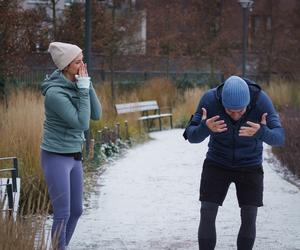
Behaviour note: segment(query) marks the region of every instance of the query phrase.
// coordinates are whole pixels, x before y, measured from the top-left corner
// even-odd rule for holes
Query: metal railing
[[[0,209],[2,211],[8,211],[10,215],[15,215],[18,209],[19,204],[20,192],[20,182],[18,164],[18,159],[15,157],[0,157],[0,161],[12,161],[12,167],[8,168],[0,169],[0,206],[1,204]]]
[[[196,83],[197,84],[207,84],[211,76],[210,73],[206,72],[191,71],[183,72],[169,71],[171,72],[159,71],[114,71],[114,81],[118,84],[122,84],[141,83],[147,80],[154,78],[168,78],[173,81],[184,80],[188,80]],[[55,69],[39,69],[33,71],[17,74],[7,80],[8,83],[18,85],[24,85],[22,84],[31,85],[35,85],[39,86],[46,76],[51,74]],[[106,71],[98,69],[91,69],[89,73],[92,77],[93,83],[100,83],[104,81],[110,81],[112,75],[110,71]],[[222,80],[223,76],[221,73],[216,73],[215,78],[220,81]]]

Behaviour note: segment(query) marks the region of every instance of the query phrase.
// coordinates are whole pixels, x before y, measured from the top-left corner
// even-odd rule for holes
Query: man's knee
[[[246,237],[249,238],[255,238],[256,230],[256,223],[257,211],[257,207],[255,206],[242,206],[241,209],[241,223],[240,236]]]
[[[199,227],[198,232],[198,237],[199,239],[216,238],[215,221],[218,209],[218,204],[209,202],[202,202],[201,205],[201,215]]]
[[[216,203],[203,201],[202,203],[201,201],[201,215],[204,214],[207,216],[216,216],[218,209],[218,204]]]
[[[241,209],[241,216],[242,222],[254,223],[255,225],[257,214],[257,210],[259,209],[255,206],[242,206]]]

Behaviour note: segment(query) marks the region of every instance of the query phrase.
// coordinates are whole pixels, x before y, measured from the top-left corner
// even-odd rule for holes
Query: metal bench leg
[[[159,118],[159,124],[160,132],[162,129],[162,124],[160,116]]]
[[[150,132],[150,124],[149,119],[146,120],[148,132]]]
[[[9,209],[13,209],[13,189],[12,184],[6,184],[6,189],[8,200],[8,207]]]
[[[172,117],[171,115],[170,117],[170,122],[171,130],[173,128]]]
[[[16,170],[12,171],[13,187],[13,192],[17,192],[17,182],[16,180],[19,175],[18,170],[18,160],[19,159],[15,158],[13,160],[13,168]]]
[[[141,134],[141,125],[142,121],[138,120],[138,129],[140,136]]]

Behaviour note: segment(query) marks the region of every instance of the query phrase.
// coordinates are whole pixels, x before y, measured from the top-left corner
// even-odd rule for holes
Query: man
[[[215,221],[218,210],[218,206],[222,206],[230,184],[235,182],[237,198],[240,208],[241,224],[237,239],[237,250],[244,250],[253,249],[256,233],[256,222],[257,208],[263,205],[263,171],[262,164],[263,142],[273,146],[283,145],[285,137],[278,114],[276,112],[270,99],[264,91],[252,81],[235,76],[231,76],[224,83],[213,89],[208,90],[202,97],[195,113],[192,117],[184,133],[184,137],[191,143],[201,143],[206,137],[210,136],[206,158],[203,165],[200,188],[201,213],[198,235],[199,249],[204,250],[214,249],[216,244],[216,234]]]

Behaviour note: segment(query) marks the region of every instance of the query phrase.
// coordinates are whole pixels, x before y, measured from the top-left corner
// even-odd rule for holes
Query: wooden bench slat
[[[173,127],[172,122],[172,113],[160,113],[160,109],[156,100],[149,100],[151,101],[134,102],[130,103],[126,103],[116,104],[115,106],[117,113],[118,114],[122,114],[136,112],[143,112],[143,113],[147,112],[147,115],[141,114],[143,115],[137,119],[140,121],[147,121],[148,130],[150,129],[149,127],[150,125],[148,121],[156,119],[159,119],[159,125],[161,130],[161,118],[168,117],[170,118],[170,124],[171,128]],[[147,111],[153,111],[154,114],[149,114],[149,116]]]
[[[171,113],[163,113],[159,115],[162,117],[169,117],[174,115]]]
[[[169,117],[173,115],[171,114],[158,114],[156,115],[143,116],[139,118],[138,119],[138,120],[142,120],[153,119],[164,117]]]
[[[120,104],[116,104],[115,106],[118,114],[119,114],[142,111],[153,110],[159,109],[158,105],[156,101],[144,101],[144,102],[126,103]]]

